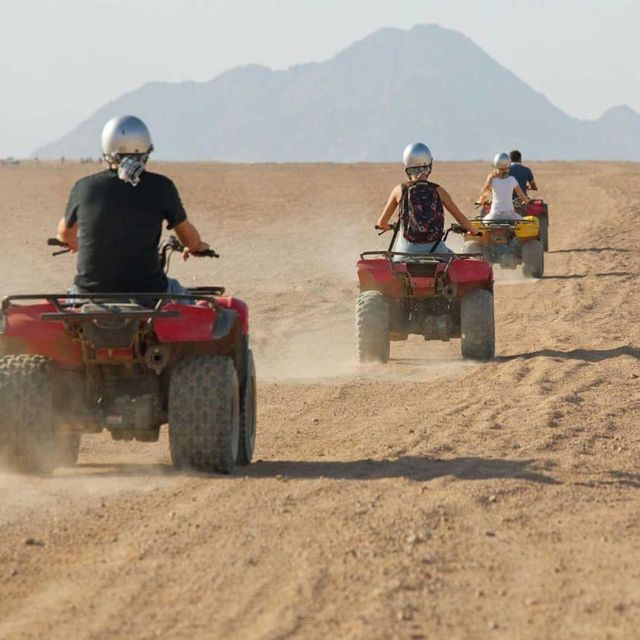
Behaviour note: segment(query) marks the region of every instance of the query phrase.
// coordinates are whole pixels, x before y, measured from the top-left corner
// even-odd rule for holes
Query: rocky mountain
[[[562,111],[460,33],[434,25],[422,25],[406,31],[388,28],[373,33],[325,62],[299,65],[280,72],[256,65],[235,68],[205,83],[150,83],[105,105],[64,137],[33,152],[40,158],[97,156],[102,125],[112,116],[130,113],[140,116],[150,125],[156,149],[153,157],[172,160],[271,161],[396,161],[409,141],[424,140],[438,159],[490,159],[497,151],[520,147],[528,159],[609,159],[640,160],[640,115],[624,105],[612,108],[596,121],[577,120]]]

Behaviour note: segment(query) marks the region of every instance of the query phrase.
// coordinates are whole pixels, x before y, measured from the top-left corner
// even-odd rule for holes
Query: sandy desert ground
[[[534,165],[542,194],[551,206],[551,248],[543,281],[526,281],[500,273],[496,291],[497,357],[492,363],[472,364],[461,361],[458,343],[426,343],[417,338],[394,346],[388,366],[360,367],[354,358],[353,305],[357,290],[354,265],[358,251],[384,245],[371,228],[391,188],[402,177],[396,165],[154,165],[177,181],[190,216],[224,258],[176,263],[173,271],[184,283],[223,284],[251,304],[253,341],[259,373],[259,439],[255,464],[228,477],[177,473],[170,466],[165,433],[157,445],[114,443],[105,435],[84,438],[78,468],[58,470],[51,479],[0,474],[0,638],[237,638],[570,639],[638,638],[640,622],[640,459],[639,398],[640,316],[639,269],[640,167],[633,164],[549,163]],[[1,293],[63,289],[73,276],[73,257],[51,258],[44,241],[61,215],[71,183],[97,165],[0,166],[0,218],[3,228]],[[469,214],[488,168],[485,164],[437,164],[433,176]]]

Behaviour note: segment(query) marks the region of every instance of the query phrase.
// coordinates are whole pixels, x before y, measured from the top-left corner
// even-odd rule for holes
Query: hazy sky
[[[640,0],[398,0],[155,0],[0,0],[0,156],[28,154],[37,146],[58,138],[102,105],[148,81],[208,80],[230,67],[257,62],[276,69],[298,63],[323,60],[383,26],[409,27],[418,24],[434,23],[463,32],[499,62],[574,117],[595,118],[612,105],[626,103],[640,112]]]

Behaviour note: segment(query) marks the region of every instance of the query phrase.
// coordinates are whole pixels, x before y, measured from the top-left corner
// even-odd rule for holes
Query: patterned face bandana
[[[124,156],[119,160],[117,172],[119,178],[135,187],[140,183],[141,176],[145,169],[145,162],[139,156]]]
[[[431,165],[423,165],[425,166],[410,167],[405,170],[409,178],[415,180],[419,178],[424,175],[424,179],[428,178],[431,172]]]

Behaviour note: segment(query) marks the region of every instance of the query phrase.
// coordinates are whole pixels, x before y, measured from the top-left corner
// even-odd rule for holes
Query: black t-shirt
[[[79,249],[75,282],[81,292],[166,292],[167,279],[160,267],[157,254],[163,221],[167,221],[169,230],[187,218],[175,184],[167,177],[145,171],[136,187],[119,179],[115,170],[107,170],[79,180],[72,189],[65,215],[67,228],[79,223]]]

